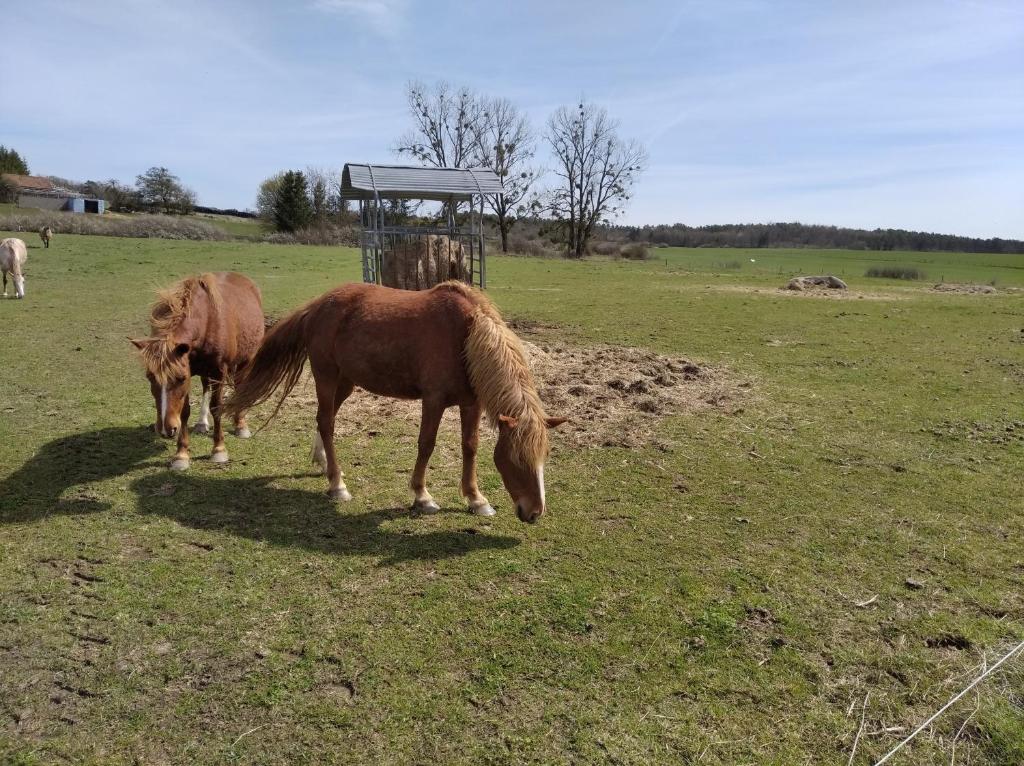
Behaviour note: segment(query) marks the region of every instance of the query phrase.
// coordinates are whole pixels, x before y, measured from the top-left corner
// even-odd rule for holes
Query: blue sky
[[[663,222],[708,223],[788,221],[1024,238],[1024,3],[1017,0],[838,1],[695,0],[691,2],[330,0],[259,1],[6,0],[4,10],[5,43],[0,49],[0,141],[25,154],[33,172],[80,179],[117,177],[128,182],[151,165],[167,165],[209,205],[249,207],[259,181],[280,169],[340,165],[347,161],[397,161],[390,148],[407,126],[404,87],[411,78],[431,82],[441,78],[515,101],[541,130],[553,108],[585,98],[604,106],[621,121],[621,133],[646,143],[651,161],[623,221],[637,224]]]

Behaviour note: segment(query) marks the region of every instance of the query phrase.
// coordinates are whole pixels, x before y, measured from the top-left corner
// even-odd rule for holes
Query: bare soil
[[[933,291],[942,292],[948,292],[966,294],[994,294],[998,292],[996,288],[990,285],[967,284],[947,283],[940,283],[931,288]]]
[[[554,439],[583,447],[635,447],[652,445],[657,425],[664,417],[709,409],[734,413],[740,408],[738,403],[750,387],[750,382],[735,379],[727,370],[640,348],[605,345],[581,346],[536,337],[537,343],[522,340],[539,393],[548,413],[571,418],[557,430]],[[339,412],[338,435],[362,432],[371,434],[391,419],[402,419],[418,427],[421,402],[390,399],[356,389]],[[314,413],[316,400],[311,378],[307,375],[292,397],[296,403]],[[458,430],[457,410],[449,410],[442,423],[443,430]]]

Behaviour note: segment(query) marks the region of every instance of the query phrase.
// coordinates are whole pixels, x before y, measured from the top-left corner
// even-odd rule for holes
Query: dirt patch
[[[696,363],[684,358],[662,355],[646,349],[605,345],[579,346],[536,337],[537,343],[522,340],[542,400],[549,414],[570,417],[570,421],[553,432],[555,440],[585,447],[637,447],[651,445],[657,424],[666,416],[711,409],[734,413],[751,383],[736,379],[724,369]],[[372,437],[387,420],[402,419],[418,429],[421,403],[377,396],[357,389],[344,405],[338,419],[338,435],[362,433]],[[308,372],[293,398],[311,413],[315,410],[315,393]],[[442,430],[458,431],[457,410],[449,410],[442,423]]]
[[[931,289],[932,291],[941,292],[967,294],[995,294],[999,291],[994,287],[990,285],[965,284],[949,283],[941,283],[934,285]]]
[[[886,301],[905,300],[911,297],[907,288],[893,288],[891,292],[880,293],[870,292],[864,292],[848,289],[843,290],[812,286],[801,290],[789,290],[785,288],[759,287],[748,285],[729,284],[697,286],[699,285],[670,288],[679,291],[694,292],[698,291],[757,294],[768,297],[783,296],[795,298],[820,298],[838,300],[882,300]]]
[[[930,433],[937,437],[954,441],[967,441],[1004,446],[1024,444],[1024,420],[1007,420],[1002,422],[990,423],[975,421],[961,421],[945,420],[935,426],[922,428],[922,432]]]
[[[823,298],[841,300],[852,299],[889,300],[895,296],[881,294],[856,292],[848,289],[837,289],[814,285],[810,285],[796,289],[785,287],[772,291],[776,294],[816,298]]]
[[[667,356],[645,349],[604,345],[587,347],[545,342],[540,345],[523,341],[539,391],[547,411],[572,418],[562,429],[561,438],[582,446],[642,446],[650,443],[656,424],[662,417],[711,408],[733,411],[747,384],[730,379],[724,370],[695,363],[684,358]]]

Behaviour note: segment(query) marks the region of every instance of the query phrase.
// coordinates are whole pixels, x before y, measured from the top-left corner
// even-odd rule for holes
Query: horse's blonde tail
[[[231,415],[238,415],[268,400],[278,388],[283,387],[283,391],[273,411],[259,430],[265,428],[277,415],[285,399],[298,383],[308,354],[307,320],[317,305],[315,301],[295,311],[275,324],[265,336],[257,353],[250,363],[239,373],[234,386],[234,392],[224,406],[224,413]]]

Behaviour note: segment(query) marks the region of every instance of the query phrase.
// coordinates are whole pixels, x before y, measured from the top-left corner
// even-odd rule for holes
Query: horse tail
[[[299,382],[308,353],[308,339],[307,332],[308,320],[317,306],[318,301],[314,301],[290,314],[275,324],[264,337],[261,346],[252,360],[240,373],[234,385],[234,392],[224,406],[225,414],[237,415],[268,400],[279,387],[284,389],[273,411],[259,430],[265,428],[277,415],[285,399]]]

